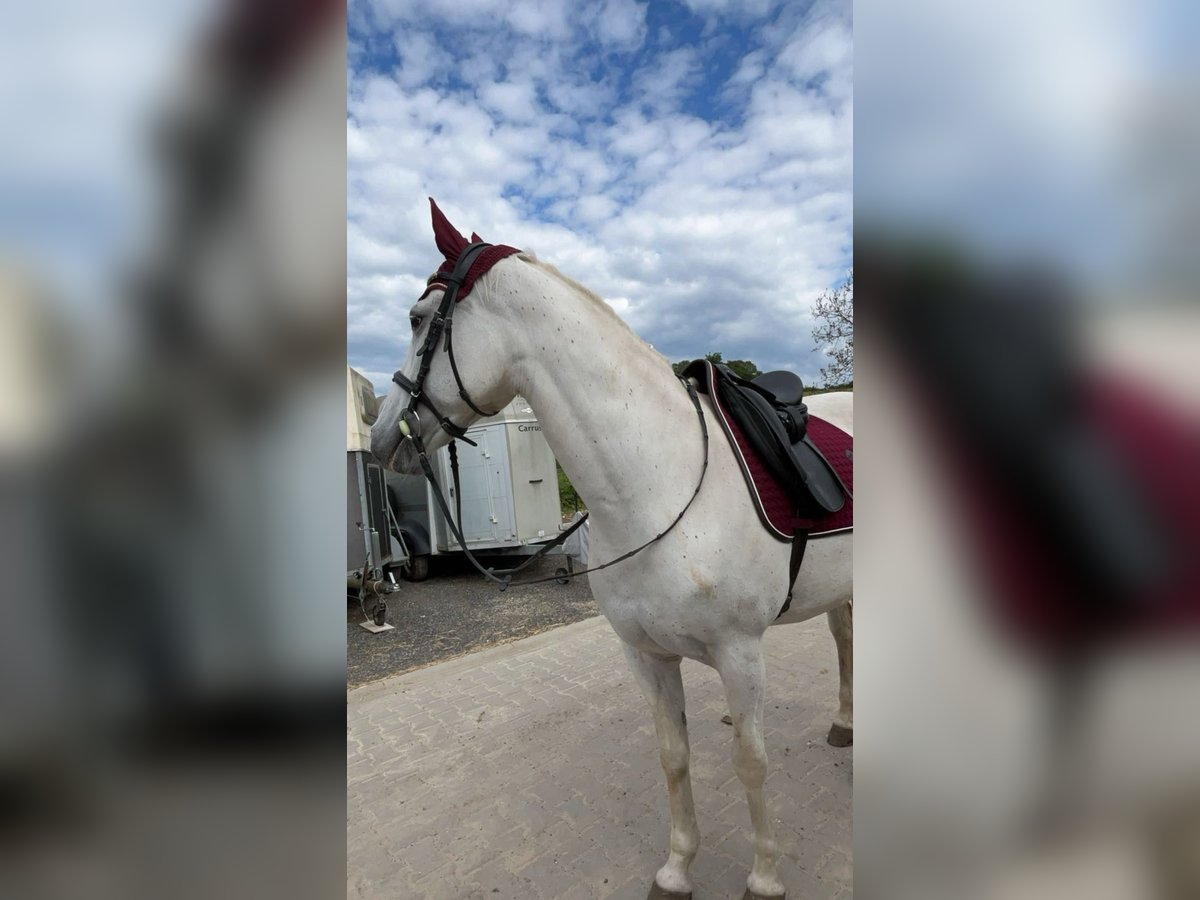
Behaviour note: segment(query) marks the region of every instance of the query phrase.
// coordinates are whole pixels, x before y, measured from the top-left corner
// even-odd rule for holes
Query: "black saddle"
[[[813,505],[826,512],[837,512],[846,501],[846,491],[839,478],[821,452],[806,436],[808,410],[803,401],[803,383],[799,376],[787,371],[766,372],[751,381],[742,378],[724,365],[696,359],[683,370],[682,377],[697,379],[699,390],[719,399],[722,407],[740,428],[751,448],[758,453],[765,466],[785,488],[800,510],[813,510]]]

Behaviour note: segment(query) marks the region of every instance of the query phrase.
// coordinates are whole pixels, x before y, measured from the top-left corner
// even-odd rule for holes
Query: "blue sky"
[[[557,0],[355,0],[350,9],[347,134],[348,360],[383,389],[407,348],[407,310],[438,261],[429,226],[427,196],[433,195],[460,230],[534,251],[604,297],[640,335],[673,361],[720,349],[728,358],[751,358],[764,368],[791,368],[814,382],[825,358],[812,347],[810,309],[818,293],[844,280],[852,260],[852,46],[849,2],[698,1],[641,3],[629,0],[582,4]]]

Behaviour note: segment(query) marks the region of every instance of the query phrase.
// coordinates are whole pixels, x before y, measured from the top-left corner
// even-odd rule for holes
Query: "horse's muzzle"
[[[371,451],[376,460],[385,468],[394,469],[393,458],[402,443],[409,443],[403,441],[399,429],[394,420],[386,424],[382,417],[371,430]]]
[[[418,475],[424,473],[419,461],[419,456],[413,442],[409,440],[401,440],[393,452],[387,465],[391,470],[401,474]]]

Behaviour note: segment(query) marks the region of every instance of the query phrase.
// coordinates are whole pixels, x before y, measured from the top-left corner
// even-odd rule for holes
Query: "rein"
[[[462,381],[454,358],[451,325],[459,288],[473,261],[488,244],[476,242],[466,247],[460,254],[451,275],[446,277],[447,287],[422,348],[417,354],[422,360],[415,382],[397,370],[392,379],[411,395],[409,404],[401,413],[398,425],[403,440],[412,441],[425,476],[433,488],[434,497],[460,547],[473,566],[488,579],[500,585],[501,591],[513,584],[512,577],[568,538],[586,522],[589,514],[585,513],[577,522],[519,565],[506,569],[485,568],[472,554],[460,529],[462,501],[455,439],[460,439],[476,447],[475,442],[466,437],[466,429],[455,424],[442,414],[422,391],[438,341],[445,333],[444,350],[448,355],[460,395],[470,408],[483,417],[497,415],[480,410],[470,398]],[[452,436],[449,447],[457,516],[452,516],[420,435],[420,421],[415,411],[419,403],[424,403],[437,418],[441,428]],[[704,454],[702,470],[696,488],[687,503],[666,529],[638,547],[604,564],[573,573],[569,577],[602,570],[630,558],[663,538],[676,527],[693,503],[701,490],[709,463],[709,434],[697,390],[692,382],[681,379],[695,408],[701,426]],[[516,582],[522,586],[557,580],[558,576]]]

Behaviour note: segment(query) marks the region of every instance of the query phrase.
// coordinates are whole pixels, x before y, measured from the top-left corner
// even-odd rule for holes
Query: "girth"
[[[799,377],[789,372],[769,372],[749,382],[722,365],[698,359],[685,368],[683,377],[695,380],[701,391],[711,396],[719,418],[735,450],[751,491],[757,492],[754,477],[737,444],[734,430],[726,420],[726,414],[763,464],[787,492],[796,513],[808,515],[836,512],[844,506],[848,491],[821,452],[807,436],[808,412],[803,400],[803,384]],[[791,532],[791,546],[786,598],[777,616],[781,616],[791,607],[793,586],[803,561],[809,535],[809,529],[797,524]],[[770,529],[775,536],[787,540],[786,536],[771,525]],[[766,513],[760,501],[756,500],[766,525]]]

